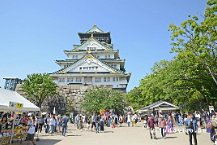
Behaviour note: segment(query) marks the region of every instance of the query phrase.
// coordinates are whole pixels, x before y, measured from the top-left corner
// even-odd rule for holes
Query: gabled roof
[[[103,44],[99,41],[96,39],[92,37],[90,37],[87,41],[80,45],[78,45],[75,47],[73,47],[75,48],[71,50],[74,51],[84,50],[86,49],[82,49],[82,47],[87,48],[86,46],[90,45],[88,44],[93,45],[94,44],[99,46],[100,47],[105,50],[110,50],[112,49],[107,46]]]
[[[104,71],[106,71],[112,73],[123,73],[122,71],[114,69],[114,68],[110,66],[105,63],[104,63],[96,58],[91,54],[88,54],[84,56],[84,57],[77,61],[73,63],[73,64],[66,68],[61,69],[58,71],[52,74],[59,74],[72,73],[74,71],[79,72],[78,69],[80,66],[84,65],[88,66],[88,64],[92,64],[92,63],[96,66],[100,68]]]
[[[145,107],[140,109],[141,110],[151,110],[155,108],[162,107],[171,107],[175,109],[179,109],[179,107],[175,105],[165,101],[160,101],[156,102]]]
[[[85,33],[104,33],[104,31],[99,28],[95,25],[93,25],[93,27],[89,30]]]

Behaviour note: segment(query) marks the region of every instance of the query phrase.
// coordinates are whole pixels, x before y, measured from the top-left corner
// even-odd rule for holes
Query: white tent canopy
[[[23,112],[36,111],[40,111],[40,109],[35,105],[19,94],[15,91],[6,90],[1,88],[0,89],[0,111],[16,111]],[[11,102],[14,102],[23,104],[23,108],[16,110],[15,110],[9,106],[10,101]]]

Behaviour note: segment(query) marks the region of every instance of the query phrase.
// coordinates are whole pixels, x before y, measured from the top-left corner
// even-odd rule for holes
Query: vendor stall
[[[0,111],[10,111],[15,108],[10,106],[10,102],[15,102],[23,104],[23,106],[24,107],[13,110],[14,111],[24,112],[35,111],[40,111],[40,109],[35,105],[25,98],[16,92],[14,91],[7,90],[0,88]]]
[[[0,88],[0,112],[8,112],[2,116],[0,127],[1,127],[0,134],[0,145],[7,144],[13,140],[11,139],[20,139],[25,138],[25,137],[27,130],[27,126],[21,126],[23,125],[16,122],[18,121],[19,123],[19,117],[18,117],[16,112],[22,113],[23,112],[36,112],[41,110],[35,105],[29,101],[25,98],[18,94],[17,92],[3,89]]]

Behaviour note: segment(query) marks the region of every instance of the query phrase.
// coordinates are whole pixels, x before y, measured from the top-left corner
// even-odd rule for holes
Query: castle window
[[[119,78],[117,76],[116,79],[117,83],[119,80]]]
[[[115,76],[114,78],[113,76],[113,82],[117,81],[116,80]]]
[[[76,77],[76,82],[81,82],[81,77]]]
[[[101,82],[101,77],[95,77],[95,82]]]
[[[72,57],[73,59],[77,59],[78,57],[78,55],[73,55]]]
[[[95,51],[96,49],[96,47],[87,47],[87,51]]]
[[[73,82],[73,78],[67,78],[67,82]]]
[[[58,81],[61,82],[65,82],[65,78],[59,78]]]

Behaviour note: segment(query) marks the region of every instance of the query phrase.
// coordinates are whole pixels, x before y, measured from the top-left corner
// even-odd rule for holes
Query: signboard
[[[15,108],[16,104],[15,102],[9,102],[9,107],[11,108]]]
[[[16,108],[18,109],[22,109],[23,108],[23,104],[21,103],[16,103]]]
[[[214,106],[209,106],[209,108],[210,114],[213,110],[214,112]]]
[[[22,109],[23,108],[23,104],[21,103],[13,102],[9,102],[9,107],[15,109]]]

